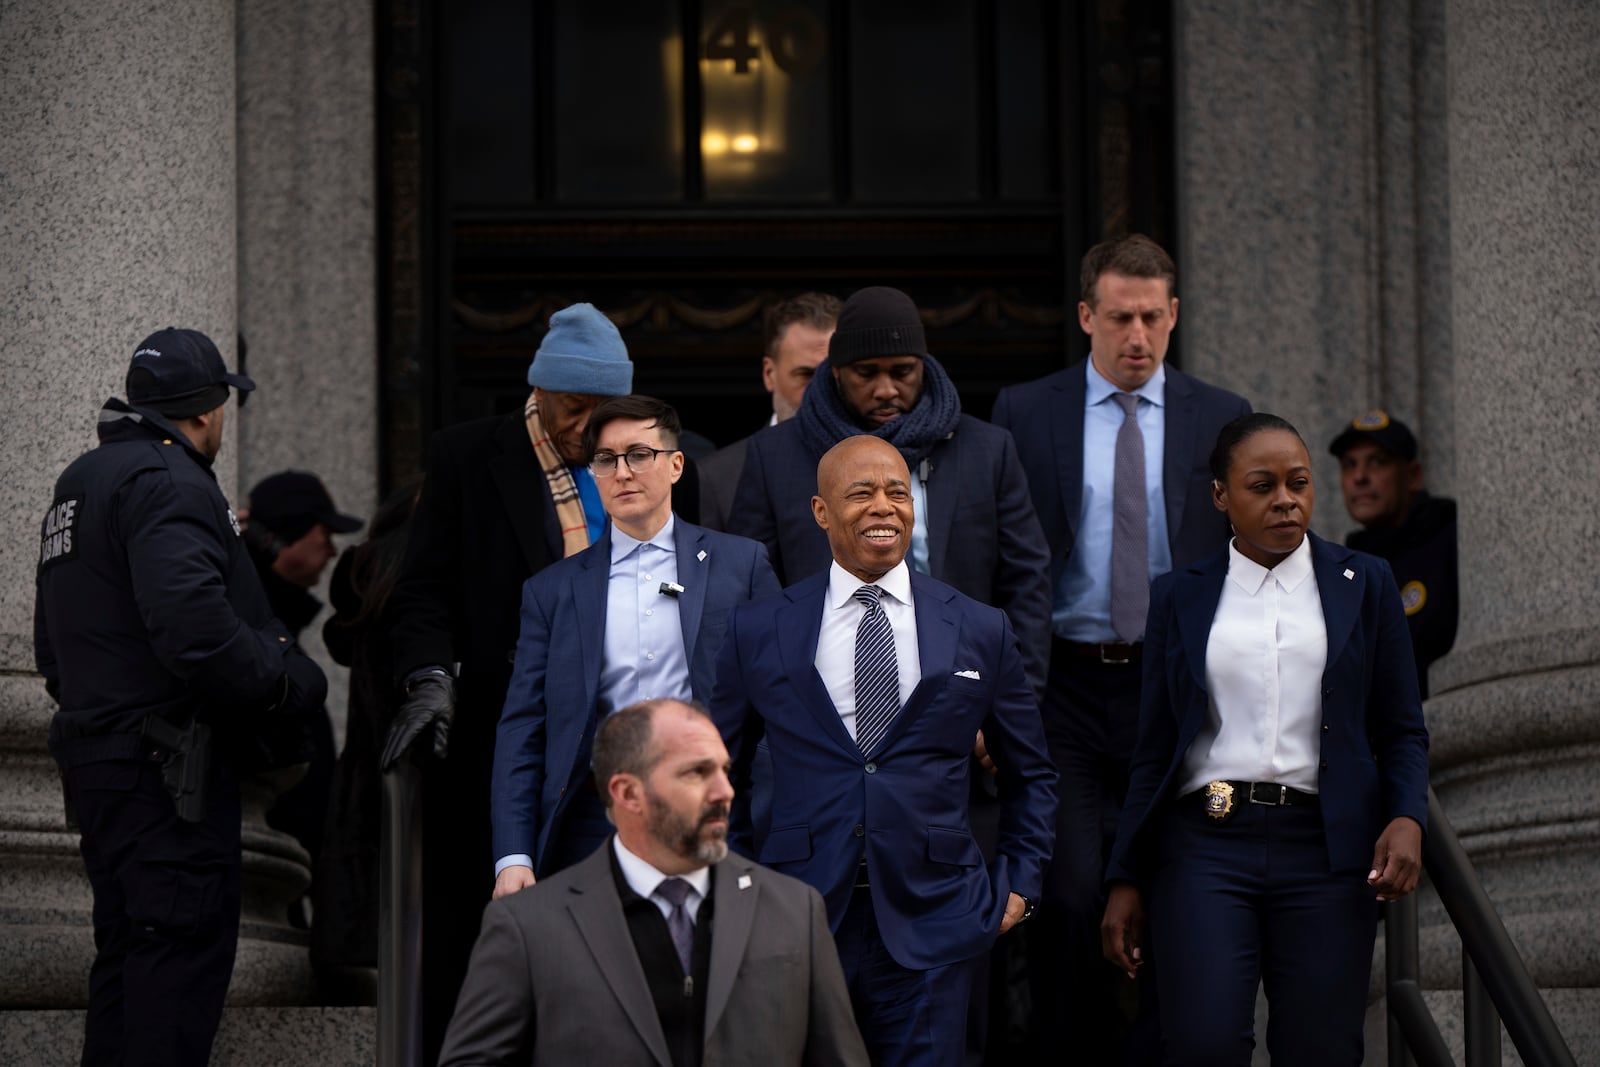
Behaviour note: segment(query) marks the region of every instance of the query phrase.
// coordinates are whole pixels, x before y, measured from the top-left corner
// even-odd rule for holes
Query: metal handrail
[[[380,849],[377,1032],[377,1067],[422,1067],[421,1008],[421,944],[422,902],[421,831],[422,805],[420,790],[422,770],[407,758],[383,775],[383,817]]]
[[[1425,867],[1463,945],[1463,1006],[1467,1067],[1499,1067],[1500,1021],[1528,1067],[1576,1067],[1576,1061],[1549,1012],[1431,787],[1429,791],[1429,827],[1422,857]],[[1422,998],[1418,982],[1419,962],[1415,897],[1389,903],[1386,913],[1387,986],[1389,1010],[1390,1067],[1405,1067],[1414,1055],[1425,1067],[1443,1067],[1454,1063]]]

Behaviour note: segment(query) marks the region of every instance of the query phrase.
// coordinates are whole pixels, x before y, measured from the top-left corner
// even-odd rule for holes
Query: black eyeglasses
[[[652,467],[659,455],[681,451],[677,449],[658,449],[640,446],[619,454],[607,451],[596,452],[589,463],[589,469],[592,475],[598,478],[615,476],[619,460],[625,460],[630,472],[637,474]]]

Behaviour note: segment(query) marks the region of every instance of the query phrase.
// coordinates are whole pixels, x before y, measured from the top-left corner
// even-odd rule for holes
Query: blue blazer
[[[919,573],[911,574],[922,678],[870,762],[864,758],[843,724],[814,663],[828,578],[826,570],[773,597],[739,607],[731,615],[710,707],[733,758],[735,792],[729,842],[750,856],[749,770],[759,739],[769,741],[773,779],[771,825],[756,860],[807,882],[822,894],[835,932],[845,911],[864,855],[869,867],[872,898],[884,943],[900,965],[919,970],[952,964],[987,950],[997,933],[1009,892],[1038,897],[1054,834],[1056,772],[1046,753],[1041,723],[1012,629],[1005,615]],[[998,769],[1001,822],[997,855],[986,867],[968,822],[971,748],[980,727]]]
[[[575,788],[589,772],[604,648],[611,546],[610,527],[590,548],[552,565],[524,582],[520,629],[511,681],[497,728],[491,787],[491,813],[494,859],[517,853],[532,856],[537,877],[546,875],[546,853]],[[716,661],[732,606],[780,591],[763,547],[755,542],[695,526],[678,517],[674,530],[678,580],[683,589],[677,601],[694,698],[703,702],[711,693]]]
[[[1331,869],[1367,870],[1378,837],[1391,819],[1407,815],[1427,830],[1428,742],[1406,620],[1388,563],[1310,535],[1313,565],[1327,633],[1327,657],[1322,679],[1323,705],[1319,794]],[[1149,845],[1174,788],[1181,760],[1208,717],[1209,697],[1205,687],[1205,651],[1230,560],[1226,549],[1194,565],[1174,570],[1153,583],[1146,635],[1139,734],[1131,766],[1129,788],[1106,880],[1142,883],[1162,859]]]
[[[1051,550],[1050,589],[1055,590],[1074,545],[1082,506],[1086,362],[1082,361],[1039,380],[1003,389],[997,397],[992,416],[994,423],[1010,430],[1030,485],[1033,503]],[[1208,460],[1220,428],[1233,419],[1252,410],[1245,399],[1166,366],[1162,479],[1168,537],[1174,568],[1195,561],[1226,545],[1229,534],[1226,519],[1212,506]]]

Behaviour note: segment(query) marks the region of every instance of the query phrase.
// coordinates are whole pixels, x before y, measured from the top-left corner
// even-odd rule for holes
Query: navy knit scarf
[[[864,429],[846,406],[827,360],[818,366],[811,386],[806,389],[797,416],[801,438],[816,463],[828,449],[850,436],[868,434],[884,439],[901,453],[910,469],[915,469],[937,444],[956,430],[961,411],[959,397],[952,381],[932,356],[924,356],[923,389],[921,397],[910,411],[872,430]]]

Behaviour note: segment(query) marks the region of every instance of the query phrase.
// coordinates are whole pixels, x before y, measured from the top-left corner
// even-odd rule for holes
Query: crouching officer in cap
[[[36,663],[60,709],[51,722],[50,746],[63,774],[69,816],[82,832],[81,849],[94,895],[93,921],[97,954],[91,970],[83,1063],[206,1064],[233,966],[240,915],[240,774],[263,766],[261,740],[322,705],[326,679],[273,617],[211,465],[220,449],[228,389],[251,390],[252,380],[228,372],[215,345],[200,332],[168,328],[143,341],[133,356],[127,379],[128,402],[109,399],[99,415],[99,445],[63,471],[41,529],[35,624]]]
[[[1342,490],[1347,511],[1362,527],[1346,536],[1346,546],[1377,556],[1390,564],[1399,587],[1412,644],[1421,696],[1428,697],[1428,666],[1452,649],[1458,626],[1458,558],[1456,501],[1431,495],[1423,487],[1423,470],[1415,436],[1406,424],[1377,408],[1356,417],[1330,444],[1330,453],[1339,459]]]
[[[262,479],[249,491],[249,513],[240,516],[241,533],[267,598],[272,615],[284,624],[295,641],[322,609],[324,603],[311,593],[336,553],[331,535],[354,533],[364,525],[363,519],[340,512],[320,479],[309,471],[285,470]],[[334,769],[338,754],[332,723],[324,709],[311,718],[309,767],[304,778],[278,797],[266,814],[267,825],[294,836],[311,857],[314,871],[319,858]],[[290,922],[301,927],[310,924],[303,897],[290,906]]]

